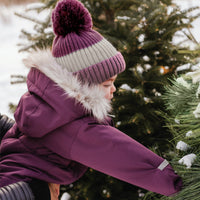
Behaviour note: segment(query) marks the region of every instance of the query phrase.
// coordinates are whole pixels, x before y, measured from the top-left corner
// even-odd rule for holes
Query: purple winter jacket
[[[107,116],[110,109],[109,103],[104,97],[98,86],[90,87],[86,85],[82,86],[72,74],[59,66],[54,60],[49,50],[45,50],[33,53],[30,58],[25,61],[26,66],[31,68],[27,78],[28,92],[23,95],[20,101],[14,116],[16,121],[13,127],[7,132],[2,141],[0,148],[0,187],[22,180],[27,181],[33,178],[41,179],[47,182],[62,184],[70,184],[82,176],[89,167],[129,183],[157,193],[169,196],[177,192],[181,189],[181,178],[175,174],[172,168],[167,161],[157,155],[130,137],[111,126],[111,121]]]

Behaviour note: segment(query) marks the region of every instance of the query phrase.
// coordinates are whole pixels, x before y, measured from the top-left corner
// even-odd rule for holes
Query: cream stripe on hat
[[[70,72],[75,72],[81,70],[85,68],[101,62],[110,58],[116,55],[117,53],[117,51],[104,37],[101,41],[93,45],[83,49],[81,49],[71,53],[64,56],[58,57],[55,58],[58,63],[62,66],[67,68]],[[109,50],[109,51],[107,50],[108,48]]]

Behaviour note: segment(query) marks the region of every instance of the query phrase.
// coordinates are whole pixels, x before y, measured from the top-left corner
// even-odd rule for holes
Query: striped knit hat
[[[81,81],[86,82],[90,84],[96,84],[101,83],[107,80],[111,77],[125,70],[125,62],[123,57],[101,34],[96,31],[92,29],[92,20],[91,16],[89,12],[82,3],[77,0],[60,0],[57,4],[52,14],[53,29],[56,36],[55,37],[53,43],[52,49],[52,53],[58,63],[69,71],[78,76]]]

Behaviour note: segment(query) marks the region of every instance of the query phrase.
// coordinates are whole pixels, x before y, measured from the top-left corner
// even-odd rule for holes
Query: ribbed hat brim
[[[120,52],[119,52],[114,56],[113,56],[110,58],[98,63],[83,69],[79,71],[74,73],[74,74],[78,76],[79,79],[83,82],[88,82],[89,84],[93,83],[96,84],[101,83],[107,80],[115,75],[120,73],[124,71],[125,69],[125,62]]]

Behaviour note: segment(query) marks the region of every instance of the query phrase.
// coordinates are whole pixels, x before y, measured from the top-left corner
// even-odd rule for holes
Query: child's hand
[[[58,200],[58,198],[60,191],[60,185],[58,184],[52,183],[48,183],[50,191],[51,196],[51,200]]]

